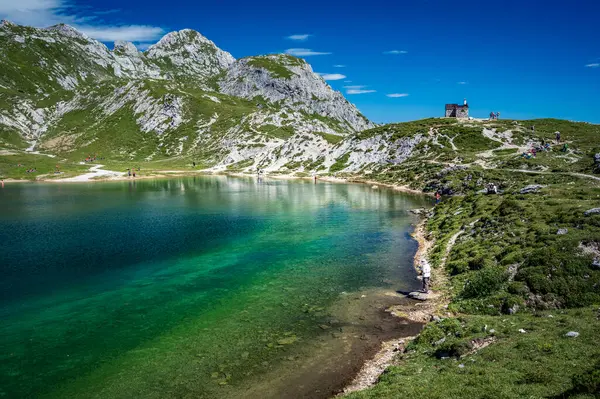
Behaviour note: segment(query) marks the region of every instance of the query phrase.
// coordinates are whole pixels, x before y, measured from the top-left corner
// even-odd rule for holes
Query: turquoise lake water
[[[221,397],[234,396],[279,367],[285,359],[301,362],[336,323],[331,310],[344,296],[376,289],[408,290],[419,286],[411,264],[417,243],[409,237],[413,217],[406,211],[427,204],[424,198],[361,185],[300,181],[209,176],[191,178],[73,184],[8,184],[0,193],[0,397],[114,398]]]

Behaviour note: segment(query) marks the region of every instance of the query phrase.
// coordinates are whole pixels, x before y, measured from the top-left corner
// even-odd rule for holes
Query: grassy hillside
[[[399,137],[410,135],[410,129],[420,129],[421,134],[433,134],[441,146],[428,141],[403,164],[378,167],[369,177],[387,183],[402,184],[429,192],[438,190],[447,194],[428,219],[427,229],[435,244],[429,255],[434,267],[443,267],[449,281],[442,286],[438,281],[435,289],[447,292],[452,300],[447,309],[440,310],[441,321],[431,323],[373,388],[349,396],[355,398],[427,397],[431,398],[600,397],[600,347],[600,213],[585,212],[600,206],[600,175],[593,156],[600,151],[600,126],[556,120],[508,121],[472,124],[430,120],[380,127]],[[560,131],[564,142],[551,144],[550,149],[530,158],[522,155],[531,148],[554,140],[554,131]],[[499,186],[500,194],[485,194],[484,187],[491,182]],[[445,258],[450,239],[458,233],[458,237]],[[538,186],[529,192],[521,191],[530,184]],[[565,336],[570,330],[579,333],[577,337]],[[446,135],[444,145],[438,137]]]
[[[281,167],[305,177],[310,171],[401,185],[426,192],[442,191],[444,200],[434,208],[426,226],[434,245],[429,255],[434,267],[443,269],[448,281],[433,281],[435,290],[444,291],[451,299],[447,309],[439,309],[441,321],[431,322],[375,387],[349,396],[355,398],[395,398],[400,397],[459,398],[568,397],[591,398],[600,396],[600,237],[600,213],[586,212],[600,206],[600,167],[593,158],[600,150],[600,126],[550,119],[527,121],[457,121],[449,119],[428,119],[414,122],[386,125],[344,137],[316,131],[308,135],[328,144],[315,159],[286,163]],[[15,151],[24,144],[12,135],[2,135],[11,154],[0,155],[0,176],[34,180],[39,174],[52,173],[56,163],[70,176],[88,168],[77,163],[89,153],[107,157],[101,162],[113,171],[142,166],[142,173],[151,174],[163,170],[191,170],[190,160],[198,160],[198,168],[213,165],[228,154],[217,145],[224,132],[239,125],[251,136],[236,132],[230,137],[245,141],[247,148],[262,148],[265,139],[290,140],[295,132],[273,124],[274,113],[254,125],[243,116],[262,109],[266,105],[211,93],[220,103],[207,98],[204,92],[186,88],[181,93],[193,100],[185,103],[184,115],[197,116],[204,123],[219,115],[202,133],[192,152],[171,153],[180,143],[186,151],[193,143],[182,138],[197,133],[197,120],[183,121],[176,133],[154,136],[141,135],[128,105],[103,120],[102,113],[71,111],[43,139],[42,148],[58,155],[54,158]],[[148,98],[162,98],[166,89],[157,82],[145,84]],[[253,163],[250,157],[230,161],[228,170],[242,171]],[[497,185],[500,194],[485,194],[488,182]],[[301,152],[310,141],[297,141],[296,149]],[[555,131],[561,132],[563,142],[554,143]],[[549,144],[533,156],[529,150]],[[38,172],[32,174],[25,171],[34,165]],[[571,331],[579,333],[577,337],[565,336]],[[283,145],[272,150],[277,156]]]

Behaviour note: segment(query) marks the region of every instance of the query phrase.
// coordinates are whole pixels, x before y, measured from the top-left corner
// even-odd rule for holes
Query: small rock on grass
[[[519,332],[522,333],[526,333],[527,331],[523,329],[519,329]]]
[[[529,185],[525,187],[520,190],[520,194],[534,193],[539,191],[540,189],[544,187],[545,186],[533,184],[535,185]]]
[[[594,214],[596,214],[600,213],[600,208],[593,208],[584,212],[584,215],[587,216]]]
[[[579,336],[579,332],[571,331],[570,331],[564,335],[567,337],[577,337]]]

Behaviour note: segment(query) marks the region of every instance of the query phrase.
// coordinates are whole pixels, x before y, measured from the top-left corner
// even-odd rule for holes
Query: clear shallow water
[[[417,285],[411,265],[416,245],[408,236],[412,219],[406,210],[424,205],[424,198],[356,185],[268,180],[262,183],[249,179],[218,176],[166,180],[58,185],[12,184],[0,191],[0,318],[0,396],[19,397],[50,395],[56,397],[219,397],[229,387],[246,388],[243,384],[278,365],[282,358],[317,340],[324,332],[320,326],[332,320],[327,308],[344,295],[374,288],[409,289]]]

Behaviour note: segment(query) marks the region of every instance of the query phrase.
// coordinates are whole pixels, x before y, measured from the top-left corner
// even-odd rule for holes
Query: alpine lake
[[[392,316],[384,309],[407,300],[395,293],[420,287],[412,263],[418,244],[409,236],[416,219],[408,210],[429,205],[424,197],[356,184],[218,176],[200,176],[168,179],[78,183],[7,183],[0,193],[0,398],[328,398],[340,390],[378,349],[382,340],[415,334],[421,326]]]

